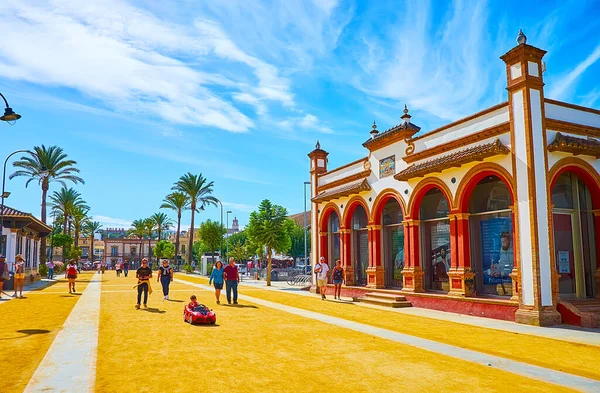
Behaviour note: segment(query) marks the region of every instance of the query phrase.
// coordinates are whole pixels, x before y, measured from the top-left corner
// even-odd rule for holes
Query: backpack
[[[69,266],[67,270],[67,274],[70,275],[77,275],[77,270],[75,266]]]

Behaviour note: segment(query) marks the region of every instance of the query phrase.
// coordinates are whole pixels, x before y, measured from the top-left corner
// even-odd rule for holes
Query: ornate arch
[[[385,205],[389,199],[394,198],[399,204],[401,208],[403,216],[404,218],[406,215],[406,208],[404,200],[401,195],[398,191],[392,188],[388,188],[381,191],[376,198],[373,204],[371,215],[368,221],[378,225],[381,218],[381,213]]]
[[[333,211],[335,212],[340,220],[341,225],[341,215],[338,206],[332,202],[328,202],[321,210],[319,221],[319,227],[318,225],[319,230],[323,232],[327,232],[328,230],[327,226],[329,217]]]
[[[461,212],[466,212],[468,209],[468,205],[472,191],[481,180],[488,176],[496,176],[506,184],[510,192],[512,202],[514,203],[515,199],[515,191],[516,189],[514,179],[510,173],[505,168],[498,164],[494,163],[482,163],[470,169],[465,175],[458,186],[454,202],[454,206]]]
[[[368,218],[370,217],[370,211],[366,202],[362,196],[356,195],[349,200],[345,205],[342,221],[340,223],[343,228],[350,228],[350,221],[354,212],[355,208],[360,204],[364,209]]]
[[[452,194],[448,186],[440,179],[433,177],[427,177],[418,183],[412,193],[409,201],[407,213],[409,218],[414,218],[418,217],[418,209],[420,206],[421,201],[425,194],[432,189],[437,188],[443,193],[447,200],[451,211],[455,209],[452,205],[453,200]]]
[[[600,176],[596,170],[587,162],[581,159],[574,157],[568,157],[560,160],[550,169],[548,176],[548,200],[551,201],[552,189],[556,181],[561,174],[565,172],[572,172],[582,179],[591,191],[592,203],[594,209],[600,209]]]

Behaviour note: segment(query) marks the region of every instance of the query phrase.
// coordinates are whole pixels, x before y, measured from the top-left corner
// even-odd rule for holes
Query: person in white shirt
[[[324,257],[320,257],[319,262],[315,266],[314,272],[316,273],[317,277],[317,283],[319,287],[321,295],[322,300],[326,299],[325,293],[327,288],[328,274],[330,269],[326,262]]]

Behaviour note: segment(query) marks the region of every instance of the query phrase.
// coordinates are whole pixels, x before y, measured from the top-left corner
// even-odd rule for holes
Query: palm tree
[[[20,160],[13,163],[13,167],[21,168],[9,176],[9,179],[21,176],[29,177],[26,183],[26,188],[32,180],[37,180],[42,189],[41,214],[41,218],[42,222],[46,223],[47,217],[47,193],[49,189],[49,183],[56,180],[66,187],[66,181],[70,181],[76,184],[85,182],[82,178],[76,175],[80,170],[75,167],[76,161],[68,159],[62,148],[55,146],[47,147],[43,146],[35,146],[33,151],[28,154],[31,156],[23,156]],[[40,253],[42,262],[46,261],[46,238],[42,238],[41,241]]]
[[[50,197],[51,203],[53,210],[60,212],[63,218],[63,232],[67,234],[67,227],[70,227],[71,219],[73,212],[76,208],[86,209],[89,210],[89,208],[81,197],[81,194],[72,188],[66,188],[64,185],[59,191],[55,191]]]
[[[87,233],[90,237],[91,242],[90,249],[90,254],[89,258],[93,265],[94,259],[94,251],[95,233],[99,232],[102,226],[99,222],[89,220],[91,221],[87,221],[83,229],[85,233]]]
[[[75,229],[75,234],[74,245],[76,249],[79,245],[79,236],[82,229],[88,220],[87,214],[89,209],[79,206],[75,206],[71,213],[71,216],[73,221],[73,225]]]
[[[219,200],[212,195],[214,182],[209,182],[204,178],[202,174],[196,175],[188,172],[177,181],[172,188],[172,190],[181,192],[186,195],[189,199],[191,214],[191,227],[188,247],[189,251],[188,256],[188,264],[192,265],[192,256],[194,229],[194,224],[195,212],[205,208],[205,206],[212,205],[216,206]]]
[[[180,192],[173,192],[165,197],[163,203],[160,207],[161,209],[165,208],[177,211],[177,224],[176,241],[175,245],[176,251],[175,257],[178,261],[177,255],[178,256],[180,248],[179,246],[180,232],[180,227],[182,211],[189,208],[189,200],[185,194]]]
[[[143,250],[143,236],[145,235],[146,231],[145,222],[144,224],[144,219],[137,219],[132,222],[132,228],[127,231],[131,235],[138,236],[140,241],[140,249],[138,253],[141,261]]]
[[[162,240],[161,239],[161,234],[163,230],[169,230],[173,222],[166,214],[161,212],[162,213],[157,213],[153,214],[150,218],[153,222],[154,223],[154,227],[157,231],[158,237],[158,241]]]

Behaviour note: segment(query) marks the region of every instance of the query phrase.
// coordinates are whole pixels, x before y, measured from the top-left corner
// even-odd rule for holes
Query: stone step
[[[379,297],[361,297],[359,301],[367,304],[371,304],[386,307],[397,308],[412,307],[411,303],[407,301],[398,301],[390,299],[386,299]]]
[[[402,295],[393,294],[381,292],[370,292],[365,294],[366,298],[371,298],[387,300],[397,301],[399,302],[406,301],[406,297]]]

